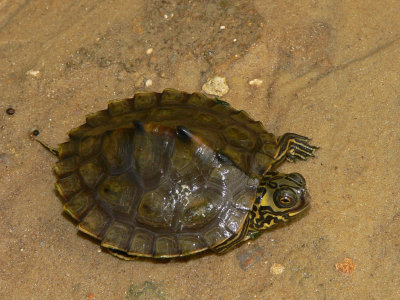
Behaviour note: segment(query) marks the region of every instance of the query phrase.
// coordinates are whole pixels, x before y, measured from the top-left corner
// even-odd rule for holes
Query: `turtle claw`
[[[290,161],[294,161],[295,158],[298,158],[304,160],[309,156],[311,157],[315,157],[314,152],[318,147],[312,146],[308,144],[309,139],[307,138],[302,139],[300,138],[294,138],[292,142],[290,144],[289,149],[286,155],[286,159]]]
[[[284,158],[290,162],[295,162],[296,159],[306,160],[308,156],[309,157],[315,157],[314,152],[319,148],[309,144],[310,139],[306,137],[292,133],[286,133],[278,139],[279,147],[280,145],[280,150],[276,161],[280,161]]]

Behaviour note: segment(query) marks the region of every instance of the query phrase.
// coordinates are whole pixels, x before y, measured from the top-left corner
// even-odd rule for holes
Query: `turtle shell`
[[[86,123],[68,133],[71,140],[59,146],[59,160],[54,167],[57,178],[56,188],[65,201],[64,210],[79,222],[79,229],[101,241],[102,246],[119,251],[127,255],[151,257],[170,257],[183,256],[214,248],[224,243],[228,244],[233,237],[240,234],[254,201],[258,180],[270,167],[277,149],[277,139],[265,130],[260,122],[253,121],[245,112],[236,110],[221,100],[209,98],[199,93],[190,94],[170,89],[158,93],[137,93],[133,98],[111,101],[107,109],[87,116]]]

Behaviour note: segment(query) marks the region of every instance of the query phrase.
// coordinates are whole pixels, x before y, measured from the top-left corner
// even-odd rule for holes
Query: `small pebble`
[[[237,252],[236,259],[238,260],[240,268],[244,270],[247,270],[254,265],[261,259],[263,255],[263,251],[260,247],[251,245],[251,246],[238,253]]]
[[[220,28],[221,30],[225,30],[223,29],[227,28],[223,25],[221,25]]]
[[[220,97],[228,93],[229,89],[229,88],[224,77],[216,76],[211,79],[210,79],[202,86],[202,90],[206,93],[211,95],[215,95]]]
[[[40,134],[39,130],[35,130],[31,133],[35,136],[38,136]]]
[[[151,79],[148,79],[147,81],[146,79],[145,86],[148,87],[152,86],[153,83]]]
[[[249,84],[253,86],[257,86],[257,87],[261,85],[263,82],[262,80],[255,78],[257,79],[254,79],[250,81],[249,80]]]
[[[283,265],[276,263],[275,263],[271,266],[270,271],[270,273],[274,275],[278,275],[282,274],[285,268]]]
[[[40,75],[40,71],[36,70],[30,70],[25,73],[28,75],[30,75],[36,77]]]
[[[95,299],[95,295],[92,293],[91,293],[87,295],[87,299],[90,300],[94,300]]]
[[[153,48],[149,48],[146,50],[146,54],[149,55],[153,53]]]
[[[335,269],[347,276],[351,274],[354,270],[355,269],[355,265],[352,259],[350,258],[343,258],[345,259],[341,262],[335,264]]]
[[[6,111],[7,114],[9,115],[13,115],[15,112],[16,111],[12,108],[8,108]]]

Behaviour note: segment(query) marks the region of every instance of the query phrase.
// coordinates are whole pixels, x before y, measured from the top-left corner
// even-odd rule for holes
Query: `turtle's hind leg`
[[[275,165],[276,165],[282,162],[285,157],[289,162],[294,162],[296,158],[304,160],[309,156],[314,157],[314,151],[319,148],[309,144],[310,139],[306,137],[293,133],[287,133],[278,138],[279,150],[277,154],[276,159]]]

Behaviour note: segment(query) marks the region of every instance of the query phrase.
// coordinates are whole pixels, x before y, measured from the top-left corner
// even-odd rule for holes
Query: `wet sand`
[[[346,3],[334,1],[303,1],[298,4],[281,1],[209,1],[131,1],[43,1],[5,0],[0,6],[0,299],[251,299],[400,299],[400,191],[400,116],[400,1],[363,1]],[[289,131],[308,136],[319,149],[315,158],[293,164],[286,163],[279,169],[284,172],[298,171],[306,178],[312,199],[312,208],[301,219],[266,233],[224,255],[203,255],[187,260],[156,262],[150,260],[122,261],[101,250],[96,242],[77,233],[74,223],[62,213],[62,203],[54,192],[52,166],[56,159],[32,140],[31,131],[39,129],[40,139],[54,145],[66,141],[68,131],[84,122],[86,114],[106,108],[108,100],[129,97],[139,90],[161,91],[168,86],[190,92],[200,91],[204,82],[217,75],[225,78],[230,91],[221,98],[238,109],[244,109],[254,118],[261,121],[270,132],[279,135]],[[12,116],[5,112],[10,106],[16,110]],[[353,262],[341,266],[346,258]]]

